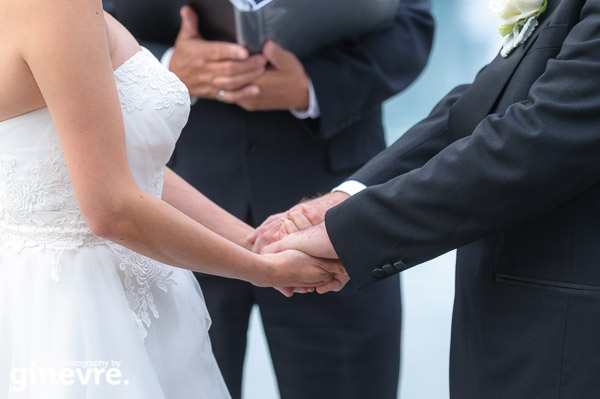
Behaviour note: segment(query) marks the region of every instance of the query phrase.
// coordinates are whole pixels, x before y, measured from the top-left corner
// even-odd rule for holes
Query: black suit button
[[[348,127],[352,124],[352,121],[349,119],[342,121],[340,125],[340,129],[344,129]]]
[[[259,143],[255,141],[249,140],[246,145],[246,153],[250,154],[254,154],[258,151],[259,147]]]
[[[373,277],[377,279],[383,279],[385,276],[386,278],[386,273],[381,269],[374,269],[372,273]]]
[[[392,266],[399,272],[407,269],[407,265],[402,261],[398,261]]]
[[[384,272],[388,274],[388,275],[392,275],[396,273],[396,271],[394,267],[390,264],[387,264],[383,266],[383,268]]]

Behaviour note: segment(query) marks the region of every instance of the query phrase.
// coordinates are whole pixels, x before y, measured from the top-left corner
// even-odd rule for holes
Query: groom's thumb
[[[198,19],[197,15],[191,7],[186,5],[180,9],[181,23],[181,27],[178,35],[178,39],[188,39],[201,38],[198,30]]]

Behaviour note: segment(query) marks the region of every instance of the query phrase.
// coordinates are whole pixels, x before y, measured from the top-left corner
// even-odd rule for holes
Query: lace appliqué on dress
[[[115,80],[116,80],[122,109],[131,112],[136,109],[141,111],[145,104],[149,101],[150,97],[147,93],[147,89],[152,89],[160,92],[160,97],[154,100],[152,105],[155,110],[165,109],[167,118],[173,114],[176,105],[189,105],[190,99],[188,91],[185,85],[178,79],[176,75],[166,69],[163,65],[158,62],[143,62],[143,58],[148,57],[153,58],[153,56],[147,49],[143,49],[138,53],[123,63],[115,72]]]
[[[55,250],[50,271],[50,278],[58,284],[61,280],[61,258],[66,251],[106,244],[119,259],[119,267],[125,276],[123,280],[124,290],[138,328],[138,334],[142,340],[147,336],[147,329],[151,324],[151,317],[159,318],[159,313],[154,301],[153,287],[157,287],[164,292],[168,292],[168,286],[178,284],[172,277],[173,271],[168,271],[161,263],[94,235],[88,228],[78,207],[62,149],[57,138],[48,140],[51,157],[36,160],[34,165],[28,172],[29,179],[16,177],[14,170],[18,162],[13,158],[8,159],[0,158],[0,253],[9,246],[19,248],[43,247]],[[160,198],[164,175],[164,170],[156,176],[152,184],[152,194]]]
[[[166,271],[160,263],[154,260],[113,243],[108,243],[109,246],[120,259],[119,267],[123,272],[125,276],[124,285],[126,296],[138,327],[138,334],[142,340],[147,336],[147,329],[151,324],[151,315],[155,318],[159,318],[159,313],[156,307],[152,290],[154,286],[165,292],[168,292],[168,286],[178,284],[172,277],[173,271]]]
[[[56,250],[50,272],[51,279],[56,282],[60,282],[60,259],[65,250],[73,250],[83,246],[92,246],[103,241],[90,232],[76,204],[75,196],[67,170],[65,159],[58,141],[49,139],[47,143],[51,157],[36,160],[35,166],[30,169],[29,179],[15,177],[16,159],[0,159],[0,247],[5,248],[11,246],[21,248],[29,248],[39,246]]]

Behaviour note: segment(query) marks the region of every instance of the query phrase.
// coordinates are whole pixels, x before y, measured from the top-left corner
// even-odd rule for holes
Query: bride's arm
[[[168,167],[165,172],[164,185],[162,196],[163,200],[204,226],[225,238],[247,249],[251,249],[252,244],[245,238],[255,230],[250,226],[232,215],[216,204],[208,198],[170,169]]]
[[[332,278],[322,267],[330,268],[332,264],[310,259],[297,253],[289,253],[267,258],[256,255],[214,233],[165,202],[139,190],[130,172],[126,156],[124,128],[106,37],[106,27],[100,0],[19,0],[15,5],[15,18],[20,18],[20,31],[15,36],[23,58],[29,67],[40,89],[57,128],[79,205],[85,219],[93,233],[148,256],[171,265],[226,277],[243,279],[259,285],[300,286],[318,285]]]

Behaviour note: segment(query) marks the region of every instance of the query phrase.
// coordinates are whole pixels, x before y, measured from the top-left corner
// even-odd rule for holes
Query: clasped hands
[[[321,294],[331,291],[339,291],[345,286],[349,278],[330,241],[325,226],[324,217],[327,210],[349,198],[348,194],[336,191],[309,201],[303,202],[282,213],[274,215],[265,220],[247,239],[255,252],[266,254],[280,253],[281,251],[294,250],[309,255],[312,259],[330,260],[319,264],[323,271],[323,280],[313,288],[299,287],[276,287],[280,292],[288,297],[296,293],[304,293],[316,291]],[[314,267],[316,263],[300,262],[296,267],[308,269],[308,266]]]
[[[309,80],[302,64],[295,55],[272,42],[266,43],[261,54],[250,55],[243,46],[231,43],[204,40],[199,33],[197,16],[190,6],[183,6],[180,13],[182,21],[170,63],[170,68],[186,85],[191,95],[199,98],[212,99],[235,104],[248,111],[269,110],[306,110],[309,105]],[[349,279],[330,242],[323,221],[326,210],[342,201],[348,195],[341,193],[333,193],[298,205],[286,212],[272,216],[247,238],[247,247],[272,259],[276,269],[269,272],[269,278],[263,281],[258,277],[257,285],[275,285],[279,283],[287,285],[276,289],[289,297],[295,293],[340,291]]]
[[[175,45],[169,68],[186,84],[191,95],[199,98],[214,99],[235,104],[249,111],[266,110],[287,110],[291,109],[306,110],[309,104],[308,78],[302,65],[295,55],[272,42],[266,43],[261,54],[252,55],[242,46],[232,43],[203,40],[199,32],[197,16],[190,6],[184,6],[181,10],[182,23]]]

